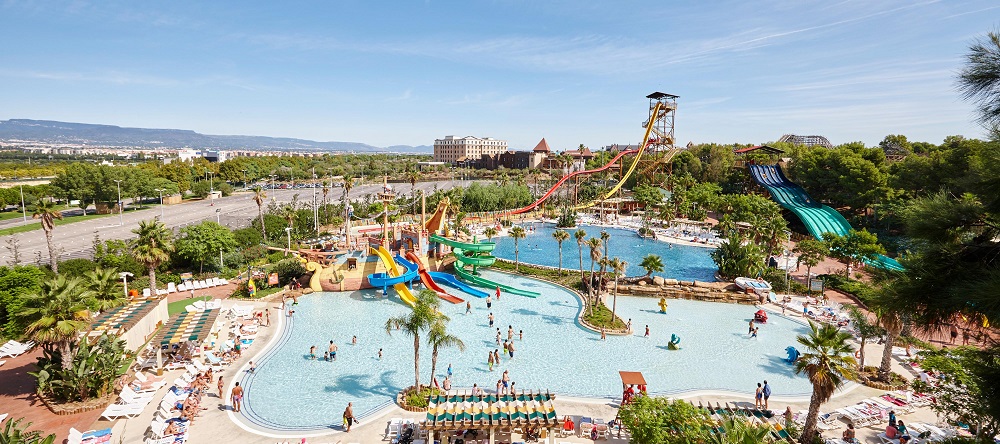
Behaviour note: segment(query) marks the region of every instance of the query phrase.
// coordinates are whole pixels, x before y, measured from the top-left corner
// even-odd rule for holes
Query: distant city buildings
[[[802,145],[811,147],[814,146],[820,146],[828,148],[833,148],[833,146],[829,140],[825,136],[812,135],[802,136],[804,135],[784,134],[777,142],[785,142],[797,145]]]

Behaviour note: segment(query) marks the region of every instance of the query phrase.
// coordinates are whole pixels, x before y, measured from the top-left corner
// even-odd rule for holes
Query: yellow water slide
[[[378,249],[371,249],[381,260],[387,271],[387,275],[392,278],[397,278],[403,276],[398,265],[393,258],[390,252],[380,245]],[[404,282],[400,282],[393,285],[393,288],[400,294],[400,299],[412,307],[416,305],[416,298]]]

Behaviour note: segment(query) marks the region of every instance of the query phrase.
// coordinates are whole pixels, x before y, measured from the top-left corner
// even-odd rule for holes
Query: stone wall
[[[618,293],[627,295],[651,297],[662,297],[678,299],[685,299],[744,304],[752,305],[758,302],[758,296],[746,294],[732,283],[718,282],[680,281],[673,279],[667,279],[657,276],[649,280],[642,280],[635,284],[619,285]]]

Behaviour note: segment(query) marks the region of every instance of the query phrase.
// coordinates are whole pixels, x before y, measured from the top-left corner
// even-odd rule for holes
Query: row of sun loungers
[[[112,436],[112,429],[110,428],[95,430],[90,430],[85,432],[81,432],[71,427],[69,431],[69,435],[67,440],[67,444],[101,444],[111,442]]]
[[[168,283],[165,289],[157,289],[157,295],[165,295],[180,292],[205,289],[229,284],[228,279],[218,278],[217,277],[208,279],[191,281],[177,285],[173,283]],[[151,290],[148,288],[143,288],[143,297],[147,298],[151,297]]]
[[[222,299],[214,299],[211,301],[197,301],[184,307],[187,312],[197,312],[216,309],[221,309],[222,305]]]

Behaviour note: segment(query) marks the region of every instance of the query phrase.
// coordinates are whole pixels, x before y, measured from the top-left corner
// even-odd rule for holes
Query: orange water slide
[[[455,304],[464,302],[464,299],[458,297],[448,293],[441,286],[436,283],[428,273],[424,263],[422,259],[411,251],[406,253],[406,258],[418,265],[418,274],[423,284],[429,289],[436,292],[438,296],[442,299]]]

